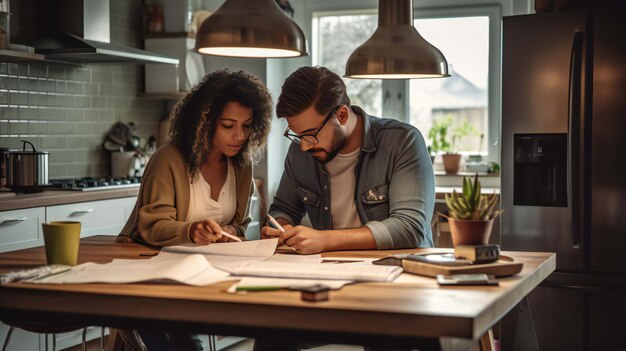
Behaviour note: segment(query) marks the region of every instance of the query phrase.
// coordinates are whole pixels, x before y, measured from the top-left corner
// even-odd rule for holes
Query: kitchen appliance
[[[16,192],[23,192],[27,193],[44,191],[44,186],[48,185],[48,161],[49,153],[45,151],[37,151],[32,143],[24,140],[20,140],[23,144],[23,150],[9,151],[6,154],[6,187]],[[30,145],[32,150],[26,150],[26,144]]]
[[[501,246],[503,250],[542,251],[557,252],[557,270],[529,295],[527,302],[503,321],[501,340],[503,350],[610,350],[623,349],[623,327],[626,314],[626,256],[623,252],[626,245],[626,148],[624,142],[626,127],[626,42],[622,36],[626,31],[625,10],[593,4],[580,11],[567,11],[508,17],[503,18],[502,107],[502,193]],[[524,331],[534,329],[537,340],[525,340]]]
[[[15,39],[35,47],[37,53],[44,54],[47,59],[75,63],[156,63],[177,65],[180,60],[136,48],[110,43],[111,36],[110,15],[110,0],[82,0],[78,1],[70,0],[54,1],[22,0],[12,5],[18,13],[27,14],[29,18],[18,18],[21,22],[38,24],[28,31],[24,31]]]
[[[77,178],[55,179],[51,180],[48,190],[82,191],[90,191],[109,190],[129,188],[138,188],[140,185],[140,178],[134,177],[124,178],[102,177],[104,178],[85,177]]]

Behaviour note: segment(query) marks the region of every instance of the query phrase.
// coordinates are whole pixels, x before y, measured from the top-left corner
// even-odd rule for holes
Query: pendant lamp
[[[378,27],[372,36],[352,53],[347,62],[345,76],[351,78],[380,79],[403,79],[449,77],[447,61],[441,51],[426,41],[417,31],[413,25],[413,11],[412,0],[379,0]]]
[[[294,21],[287,17],[273,0],[226,0],[222,6],[202,23],[196,37],[195,50],[202,54],[237,57],[271,58],[276,57],[295,57],[307,55],[307,43],[303,32]]]

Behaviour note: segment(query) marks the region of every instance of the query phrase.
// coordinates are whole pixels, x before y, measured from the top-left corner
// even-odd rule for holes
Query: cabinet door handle
[[[75,216],[87,214],[92,212],[95,210],[92,208],[85,210],[78,210],[71,213],[70,216]]]
[[[28,219],[26,218],[28,217],[21,217],[23,218],[11,219],[7,219],[0,222],[0,225],[13,224],[22,222]]]

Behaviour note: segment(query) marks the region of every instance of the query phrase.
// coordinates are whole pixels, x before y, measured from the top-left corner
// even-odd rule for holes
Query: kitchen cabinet
[[[80,221],[82,225],[81,232],[81,238],[97,234],[102,235],[118,235],[131,213],[136,201],[136,196],[113,199],[101,200],[23,209],[4,211],[0,211],[0,252],[12,251],[36,246],[43,245],[43,238],[41,223],[48,221]]]
[[[43,245],[43,236],[41,223],[45,222],[45,207],[32,208],[15,210],[0,212],[0,252],[4,252],[17,250],[36,246]]]
[[[120,232],[131,213],[136,201],[135,197],[85,202],[52,206],[46,207],[46,221],[78,221],[82,223],[81,232],[81,237],[86,237],[94,235],[116,235]]]
[[[132,211],[136,201],[136,196],[113,199],[92,201],[5,211],[0,211],[0,252],[13,251],[43,245],[43,236],[41,223],[52,221],[80,221],[82,225],[81,232],[81,237],[86,237],[94,235],[118,235]],[[45,335],[27,332],[17,328],[13,333],[7,350],[45,350]],[[57,349],[63,349],[82,343],[82,329],[76,331],[54,335],[56,341]],[[101,329],[97,325],[87,328],[87,341],[101,337]],[[4,342],[9,329],[7,325],[0,323],[0,343]],[[49,335],[49,344],[51,344],[53,335]]]
[[[165,95],[174,98],[180,97],[181,92],[186,92],[204,76],[204,67],[202,56],[192,51],[195,45],[195,38],[188,37],[186,33],[180,33],[180,36],[165,35],[160,37],[153,36],[145,39],[145,46],[146,50],[168,56],[177,58],[180,63],[176,66],[171,65],[167,66],[155,64],[145,64],[145,91],[148,96],[154,94]]]

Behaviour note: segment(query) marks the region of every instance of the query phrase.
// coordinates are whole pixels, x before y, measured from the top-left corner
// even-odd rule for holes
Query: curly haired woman
[[[271,124],[272,104],[270,93],[260,80],[246,73],[223,70],[209,74],[175,105],[170,115],[172,124],[170,129],[171,141],[157,150],[146,167],[134,210],[118,238],[118,242],[138,242],[154,246],[168,246],[192,242],[198,245],[207,245],[215,242],[232,240],[222,235],[221,230],[242,238],[251,219],[248,215],[249,201],[253,191],[252,162],[258,160],[264,148]],[[119,336],[132,349],[165,350],[203,350],[200,335],[154,330],[118,330]]]
[[[136,241],[155,246],[167,246],[193,242],[199,245],[205,245],[218,241],[229,241],[220,231],[243,237],[251,219],[248,215],[249,200],[253,190],[252,161],[258,160],[264,148],[271,122],[272,102],[269,92],[260,80],[243,72],[231,72],[224,70],[210,73],[176,104],[171,113],[171,142],[161,147],[152,157],[144,173],[138,199],[132,214],[119,236],[117,241]]]

